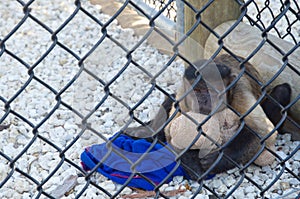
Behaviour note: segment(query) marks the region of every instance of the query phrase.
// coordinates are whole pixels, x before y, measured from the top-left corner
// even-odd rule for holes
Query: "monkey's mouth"
[[[196,106],[197,104],[198,108],[192,110],[199,110],[199,113],[207,115],[211,113],[215,108],[219,109],[219,111],[223,110],[223,108],[220,108],[219,103],[222,101],[226,103],[226,98],[224,101],[224,97],[220,96],[222,97],[219,96],[218,89],[214,88],[209,88],[205,81],[201,80],[193,90],[196,98],[194,101],[197,101]],[[212,85],[218,85],[217,83],[213,83]],[[227,96],[226,94],[225,97]]]

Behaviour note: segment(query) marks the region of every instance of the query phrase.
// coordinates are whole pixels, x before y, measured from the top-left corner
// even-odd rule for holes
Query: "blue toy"
[[[81,155],[83,169],[87,171],[93,169],[100,161],[102,162],[97,169],[97,171],[109,179],[120,184],[124,184],[134,172],[135,174],[126,186],[144,189],[145,190],[152,190],[159,184],[175,169],[175,170],[163,183],[167,183],[171,181],[174,176],[184,176],[189,178],[182,167],[178,165],[175,159],[176,156],[166,147],[158,143],[154,144],[153,148],[149,150],[152,144],[144,139],[138,139],[136,140],[126,135],[120,134],[116,138],[112,137],[111,142],[94,145],[87,147]],[[149,179],[147,180],[139,175],[140,174]],[[135,167],[131,168],[134,163]]]

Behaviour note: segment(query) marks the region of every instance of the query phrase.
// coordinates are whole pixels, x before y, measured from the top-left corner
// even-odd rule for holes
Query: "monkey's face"
[[[219,95],[226,87],[230,83],[231,79],[231,72],[230,68],[223,64],[215,63],[210,63],[205,65],[206,60],[201,60],[194,63],[194,66],[191,65],[186,68],[184,75],[183,83],[183,87],[184,91],[193,90],[185,97],[184,101],[189,110],[200,113],[204,114],[208,114],[220,103],[227,101],[227,95]],[[196,66],[197,68],[193,67]]]

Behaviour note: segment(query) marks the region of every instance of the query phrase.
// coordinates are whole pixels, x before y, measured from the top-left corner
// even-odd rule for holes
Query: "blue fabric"
[[[139,173],[143,175],[153,182],[153,184],[138,175],[135,175],[128,184],[128,186],[148,190],[152,190],[167,177],[176,166],[175,155],[163,146],[160,144],[155,144],[153,148],[148,152],[147,151],[152,144],[144,139],[135,140],[125,135],[121,134],[110,143],[106,143],[94,145],[87,147],[81,155],[82,165],[85,170],[92,170],[99,162],[103,162],[97,169],[98,172],[115,182],[123,184],[127,181],[133,172],[131,168],[132,164],[136,163],[135,172],[133,173]],[[184,176],[188,178],[183,169],[180,165],[175,171],[165,182],[166,183],[170,182],[174,176]],[[136,162],[143,154],[146,154],[140,162]],[[124,156],[129,159],[132,163],[127,162],[122,156]]]

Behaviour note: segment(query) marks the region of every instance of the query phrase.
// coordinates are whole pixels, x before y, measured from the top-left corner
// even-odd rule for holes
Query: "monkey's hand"
[[[150,142],[153,141],[156,136],[158,140],[162,142],[166,142],[165,134],[163,130],[162,130],[157,133],[149,126],[141,126],[137,127],[127,128],[124,132],[124,134],[128,136],[133,138],[134,139],[139,139],[143,138]]]
[[[124,134],[133,138],[143,138],[150,137],[152,136],[151,127],[149,125],[150,122],[147,122],[145,126],[131,127],[127,128],[124,132]]]
[[[181,164],[186,172],[188,173],[189,177],[193,180],[198,180],[203,173],[202,167],[199,160],[198,156],[199,152],[199,150],[188,150],[180,157],[181,163]]]

